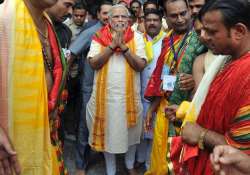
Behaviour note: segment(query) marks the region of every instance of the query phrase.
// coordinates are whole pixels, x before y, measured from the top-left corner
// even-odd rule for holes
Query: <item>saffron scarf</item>
[[[159,41],[163,36],[165,34],[162,29],[159,34],[155,37],[154,36],[153,40],[149,41],[148,40],[147,34],[145,33],[143,38],[144,38],[145,47],[146,55],[148,60],[147,61],[148,64],[150,64],[153,59],[154,56],[153,51],[153,45]]]
[[[0,7],[0,57],[0,73],[1,81],[0,106],[1,116],[3,113],[0,124],[7,130],[12,140],[22,167],[22,174],[29,175],[59,175],[62,167],[58,161],[57,157],[56,148],[51,143],[50,133],[49,110],[49,105],[42,48],[36,28],[31,16],[27,8],[22,0],[14,0],[12,1],[5,1]],[[52,53],[55,64],[54,71],[55,83],[52,88],[49,99],[55,105],[60,93],[58,89],[62,89],[63,85],[62,81],[65,75],[65,70],[66,66],[63,58],[59,57],[55,58],[56,54]],[[51,35],[52,30],[52,26],[48,25],[49,39],[52,47],[60,53],[55,36]],[[52,110],[56,106],[52,104]]]
[[[93,143],[90,145],[97,151],[105,151],[105,133],[106,123],[107,117],[106,94],[108,74],[108,62],[97,72],[96,106],[96,110],[95,114],[93,132]],[[130,66],[127,61],[126,64],[126,106],[127,124],[129,128],[135,126],[137,123],[137,118],[138,114],[137,105],[135,101],[135,92],[134,81],[135,71]],[[106,25],[92,38],[96,41],[101,45],[102,50],[111,44],[112,40],[111,30],[110,25]],[[134,38],[134,34],[129,26],[124,33],[124,40],[126,44],[129,48],[132,53],[135,53],[135,47],[136,49]],[[116,49],[116,53],[120,51]]]
[[[163,90],[161,88],[162,82],[161,77],[164,64],[168,65],[170,67],[175,65],[175,70],[169,74],[174,74],[176,73],[184,55],[186,47],[188,44],[190,36],[190,32],[185,35],[173,35],[174,46],[176,50],[180,49],[178,56],[178,60],[174,60],[174,53],[172,53],[171,47],[170,36],[173,34],[171,30],[167,35],[163,41],[163,45],[160,56],[157,61],[157,65],[150,79],[148,84],[144,95],[147,99],[151,100],[155,97],[161,97],[161,101],[159,106],[156,112],[156,119],[154,129],[154,135],[151,156],[150,168],[144,175],[163,175],[168,174],[168,163],[166,156],[169,151],[168,141],[169,125],[169,121],[167,117],[165,117],[165,107],[170,104],[167,99],[165,99]],[[185,43],[181,44],[185,36],[187,37]],[[182,45],[182,48],[178,48]]]

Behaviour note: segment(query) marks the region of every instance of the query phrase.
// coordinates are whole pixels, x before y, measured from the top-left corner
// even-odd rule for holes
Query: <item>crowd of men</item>
[[[86,175],[91,150],[103,153],[106,167],[106,175],[117,175],[116,154],[124,154],[124,162],[128,175],[136,175],[139,167],[145,167],[145,175],[187,174],[196,175],[221,175],[250,174],[250,76],[249,72],[250,62],[250,2],[246,0],[168,0],[160,1],[152,0],[142,1],[136,0],[102,1],[95,12],[73,0],[5,0],[0,7],[0,175],[22,174],[27,175],[66,175],[68,172],[63,160],[63,141],[73,135],[76,140],[76,175]]]

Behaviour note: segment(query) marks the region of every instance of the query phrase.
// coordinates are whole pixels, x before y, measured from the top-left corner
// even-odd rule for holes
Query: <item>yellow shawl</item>
[[[106,115],[107,113],[106,108],[107,110],[106,103],[106,93],[107,87],[106,87],[108,75],[108,63],[106,63],[100,70],[98,73],[97,77],[96,104],[96,111],[94,120],[93,135],[93,142],[91,143],[91,147],[97,151],[104,151],[105,149],[105,137],[106,119],[107,121]],[[137,121],[138,110],[137,109],[137,105],[135,102],[135,91],[134,82],[135,72],[130,66],[127,61],[126,63],[126,105],[127,123],[128,127],[132,127],[136,125]],[[130,40],[127,44],[132,53],[135,53],[135,44],[134,39]]]
[[[0,7],[0,82],[0,123],[8,132],[13,142],[21,164],[22,174],[27,175],[59,175],[59,166],[56,160],[56,153],[51,144],[48,111],[48,98],[44,65],[42,52],[42,48],[36,29],[31,16],[23,1],[24,0],[9,0],[4,2]]]
[[[147,59],[148,64],[153,60],[154,56],[153,49],[153,45],[159,41],[165,34],[162,29],[159,34],[155,37],[154,38],[153,40],[149,41],[148,40],[146,34],[144,34],[144,35],[143,39],[144,37],[145,49],[146,54],[148,61]]]

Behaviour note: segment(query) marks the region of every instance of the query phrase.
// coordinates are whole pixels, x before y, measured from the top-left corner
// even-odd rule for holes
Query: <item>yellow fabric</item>
[[[183,101],[179,107],[178,108],[176,112],[176,118],[178,119],[182,119],[180,120],[184,119],[188,109],[189,109],[190,105],[190,102],[186,101]]]
[[[153,40],[149,41],[148,40],[146,35],[144,35],[143,39],[144,37],[145,49],[145,50],[147,58],[148,65],[151,61],[152,61],[154,56],[153,51],[153,50],[152,46],[156,43],[162,38],[164,33],[162,29],[159,34],[155,37],[154,38]]]
[[[105,144],[104,142],[105,138],[104,138],[106,123],[106,110],[105,103],[106,95],[107,83],[108,63],[106,63],[98,73],[97,77],[96,102],[96,112],[94,120],[93,135],[93,142],[91,146],[97,151],[103,151],[105,148]],[[102,52],[104,48],[102,46],[101,50]]]
[[[157,114],[154,129],[154,136],[152,148],[150,166],[149,170],[144,174],[147,175],[167,175],[168,173],[168,166],[167,168],[168,163],[166,157],[168,149],[168,143],[167,145],[168,139],[167,140],[168,137],[169,121],[167,117],[165,117],[165,107],[168,106],[168,102],[163,98],[161,99],[160,105],[157,111]]]
[[[138,112],[137,107],[138,107],[136,102],[135,101],[135,89],[134,85],[135,77],[135,72],[126,60],[126,103],[127,121],[127,125],[129,128],[135,126],[137,122],[137,118]],[[136,50],[134,49],[136,48],[135,43],[133,38],[128,44],[128,46],[133,54]]]
[[[108,63],[107,63],[98,71],[97,75],[96,104],[96,111],[94,120],[93,135],[93,142],[91,143],[91,147],[97,151],[101,151],[101,152],[105,150],[105,139],[106,117],[106,112],[107,114],[106,107],[106,96],[108,72]],[[138,110],[137,109],[137,105],[135,101],[135,91],[134,82],[135,72],[132,68],[128,63],[126,60],[126,105],[127,119],[127,123],[128,127],[132,127],[136,125],[137,121]],[[135,48],[136,48],[134,39],[132,39],[127,45],[132,53],[135,53]],[[104,49],[102,46],[101,51]]]
[[[52,147],[52,163],[53,167],[52,171],[52,175],[60,175],[60,170],[59,167],[60,169],[60,164],[57,158],[57,148],[53,146]],[[67,173],[65,172],[64,172],[65,174]]]
[[[8,44],[3,47],[7,47],[8,53],[8,115],[7,117],[9,125],[8,130],[18,154],[22,169],[22,175],[59,175],[55,169],[59,167],[53,165],[53,160],[56,160],[56,153],[52,147],[50,137],[50,133],[48,112],[47,89],[42,50],[41,44],[34,24],[31,16],[23,1],[24,0],[13,0],[9,1],[6,1],[1,5],[0,12],[1,17],[6,15],[7,11],[12,15],[12,20],[8,24],[3,23],[11,29],[6,31],[5,35],[8,36]]]

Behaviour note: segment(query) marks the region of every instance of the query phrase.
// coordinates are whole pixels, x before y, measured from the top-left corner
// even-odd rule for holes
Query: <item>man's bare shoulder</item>
[[[199,67],[202,67],[203,69],[206,55],[206,53],[204,53],[200,55],[196,57],[196,58],[194,62],[194,66],[197,67],[195,66]]]

